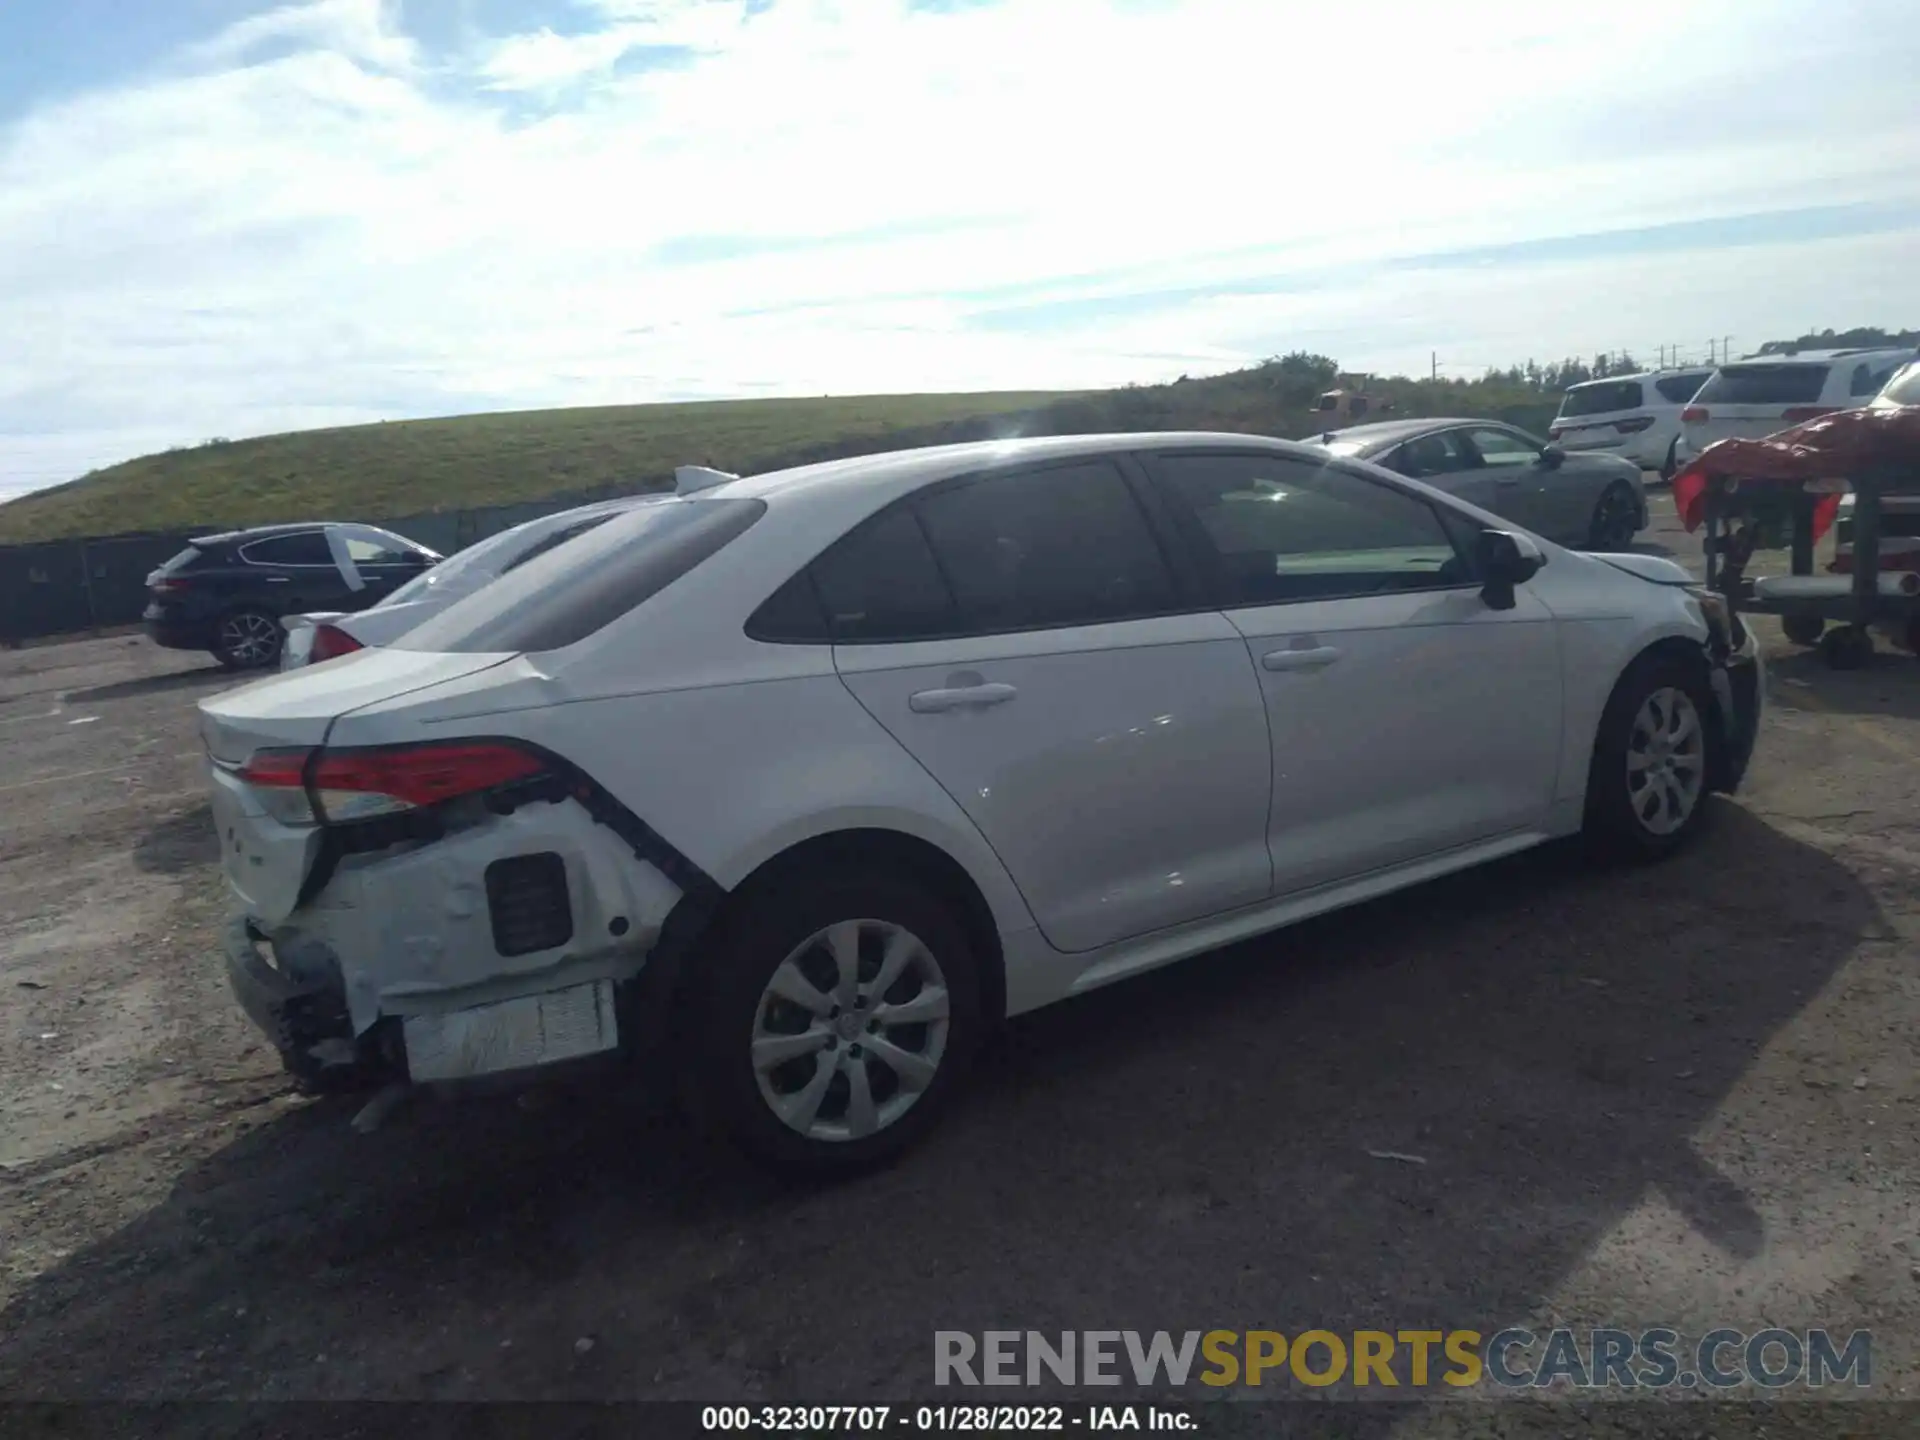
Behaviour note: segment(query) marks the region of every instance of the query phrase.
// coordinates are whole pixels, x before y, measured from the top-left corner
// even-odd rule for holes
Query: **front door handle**
[[[1015,686],[999,681],[957,687],[932,689],[914,693],[909,698],[910,709],[916,713],[937,713],[962,709],[983,708],[1003,703],[1015,697],[1018,691]]]
[[[1330,646],[1320,646],[1303,649],[1285,649],[1267,653],[1262,658],[1262,666],[1269,671],[1302,671],[1322,669],[1338,660],[1342,653],[1338,648]]]

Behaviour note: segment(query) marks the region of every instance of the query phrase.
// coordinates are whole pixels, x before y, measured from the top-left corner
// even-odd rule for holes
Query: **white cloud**
[[[1810,324],[1916,323],[1920,279],[1885,261],[1899,237],[1433,272],[1377,267],[1439,250],[1810,206],[1920,206],[1920,134],[1904,125],[1920,41],[1896,0],[1859,0],[1860,24],[1828,26],[1812,0],[1614,0],[1609,31],[1662,36],[1659,46],[1597,44],[1587,19],[1523,0],[1482,0],[1471,26],[1418,1],[1020,0],[934,11],[893,0],[603,0],[467,50],[432,54],[404,30],[405,6],[323,0],[257,15],[126,84],[44,105],[0,136],[0,334],[0,492],[167,443],[382,416],[713,395],[1102,384],[1225,367],[1303,342],[1361,364],[1406,363],[1433,348],[1490,362],[1668,340],[1668,327],[1765,335]],[[1078,308],[1006,315],[1013,305],[1069,300]]]

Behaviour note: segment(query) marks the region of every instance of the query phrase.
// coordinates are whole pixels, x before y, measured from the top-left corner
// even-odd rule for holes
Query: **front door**
[[[1521,527],[1545,535],[1565,534],[1564,525],[1557,532],[1545,485],[1554,472],[1543,462],[1543,448],[1520,434],[1504,427],[1484,426],[1463,431],[1464,439],[1477,459],[1477,467],[1466,472],[1474,481],[1484,484],[1488,499],[1472,498],[1468,502],[1512,520]]]
[[[1541,829],[1551,804],[1560,757],[1562,699],[1556,628],[1547,609],[1521,586],[1512,610],[1487,606],[1469,560],[1475,521],[1364,475],[1275,454],[1192,454],[1159,456],[1155,472],[1212,571],[1226,616],[1242,634],[1263,690],[1273,747],[1273,796],[1268,833],[1277,894],[1297,892],[1471,844]]]
[[[1264,901],[1272,891],[1266,834],[1271,749],[1262,694],[1239,631],[1212,608],[1195,609],[1181,588],[1130,481],[1111,462],[1085,462],[971,478],[883,512],[818,559],[811,571],[836,640],[834,661],[850,691],[966,812],[1005,864],[1050,945],[1083,953],[1136,935]]]

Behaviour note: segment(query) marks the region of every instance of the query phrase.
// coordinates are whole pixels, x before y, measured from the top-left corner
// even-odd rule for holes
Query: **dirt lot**
[[[1920,660],[1889,654],[1868,673],[1834,675],[1787,649],[1771,629],[1774,707],[1748,788],[1689,854],[1659,869],[1598,875],[1560,852],[1533,855],[1187,965],[1015,1024],[947,1128],[896,1170],[832,1192],[791,1192],[714,1160],[646,1097],[420,1103],[365,1137],[348,1129],[351,1104],[292,1098],[270,1053],[229,1002],[212,950],[221,897],[191,704],[227,682],[197,662],[124,637],[0,654],[0,1387],[14,1397],[906,1399],[930,1394],[934,1329],[1499,1327],[1502,1323],[1871,1328],[1876,1396],[1920,1398],[1920,1155],[1914,1037],[1920,1034]],[[1457,1429],[1462,1405],[1392,1416],[1396,1435]],[[1867,1406],[1795,1407],[1860,1433]],[[1677,1407],[1612,1407],[1629,1429]],[[1688,551],[1668,519],[1653,541]]]

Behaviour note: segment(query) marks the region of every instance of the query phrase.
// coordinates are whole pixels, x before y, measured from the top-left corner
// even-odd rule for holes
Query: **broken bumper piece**
[[[337,969],[322,963],[304,968],[275,952],[248,917],[233,918],[223,937],[224,960],[230,986],[246,1016],[274,1043],[287,1070],[301,1083],[317,1088],[357,1088],[394,1077],[395,1069],[384,1031],[375,1030],[356,1038]]]

